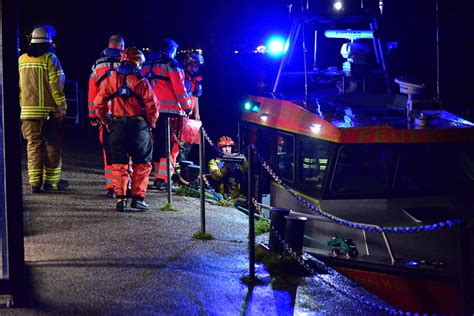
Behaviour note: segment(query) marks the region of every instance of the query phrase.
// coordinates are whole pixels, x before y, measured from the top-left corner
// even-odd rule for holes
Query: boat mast
[[[439,0],[436,0],[436,68],[437,72],[436,93],[436,99],[439,100],[440,98],[440,68],[439,47]]]
[[[308,99],[308,90],[307,69],[306,49],[305,36],[305,27],[304,10],[305,12],[304,0],[301,0],[301,20],[302,44],[303,52],[304,72],[304,98],[303,100],[305,105]],[[306,3],[306,8],[308,11],[309,5],[309,0],[307,0]]]

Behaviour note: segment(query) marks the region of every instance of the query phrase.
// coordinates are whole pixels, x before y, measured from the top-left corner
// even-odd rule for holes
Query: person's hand
[[[96,127],[99,125],[98,119],[92,118],[94,119],[90,119],[90,122],[91,126]]]
[[[199,113],[195,113],[195,119],[199,121],[200,121],[200,117]]]
[[[59,119],[62,120],[66,117],[66,110],[62,108],[58,109],[58,111]]]

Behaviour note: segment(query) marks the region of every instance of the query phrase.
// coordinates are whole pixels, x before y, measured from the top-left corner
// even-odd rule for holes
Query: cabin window
[[[474,175],[474,156],[471,149],[468,152],[469,146],[464,146],[460,144],[418,144],[416,145],[406,145],[401,147],[397,160],[396,171],[393,184],[393,191],[397,194],[438,194],[463,191],[468,190],[472,190]]]
[[[283,133],[278,133],[277,138],[277,149],[278,171],[278,175],[282,178],[290,182],[294,182],[294,138],[292,135]]]
[[[303,190],[310,194],[313,193],[320,193],[322,190],[324,180],[328,171],[330,159],[334,147],[331,143],[321,140],[310,138],[303,138],[300,143],[299,158],[299,166],[298,170],[300,170],[298,177],[300,182],[303,186]]]
[[[389,147],[385,145],[367,145],[345,145],[341,147],[338,152],[335,168],[330,187],[331,192],[335,194],[359,194],[363,193],[376,194],[384,193],[386,186],[389,173],[390,151]]]

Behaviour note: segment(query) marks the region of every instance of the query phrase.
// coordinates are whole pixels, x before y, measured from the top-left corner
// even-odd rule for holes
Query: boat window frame
[[[295,173],[295,166],[296,146],[296,142],[295,135],[294,135],[290,133],[284,132],[280,130],[277,130],[276,137],[277,135],[276,140],[277,140],[279,135],[282,134],[288,136],[290,136],[293,142],[292,151],[292,179],[291,180],[286,178],[280,174],[280,169],[278,165],[279,161],[278,160],[278,151],[277,154],[277,164],[276,166],[278,171],[277,176],[293,184],[295,183],[296,174]]]
[[[398,179],[400,166],[400,162],[402,155],[402,147],[414,145],[415,144],[398,144],[395,151],[394,150],[395,155],[393,165],[393,169],[391,177],[391,182],[389,188],[387,189],[391,197],[411,197],[434,196],[444,196],[454,194],[453,192],[437,192],[425,190],[421,190],[420,192],[400,192],[400,190],[396,188],[396,183]],[[461,145],[466,146],[468,149],[470,145],[474,144],[474,142],[461,142],[457,143],[449,142],[445,142],[441,143],[434,143],[436,144],[448,146],[449,145],[453,146],[455,145]],[[456,190],[457,193],[464,192],[460,194],[465,194],[465,192]],[[464,189],[466,192],[471,190],[467,189]]]
[[[296,186],[298,190],[310,196],[317,198],[321,198],[326,195],[327,188],[327,184],[332,176],[332,172],[331,170],[334,163],[334,159],[338,148],[338,144],[334,142],[320,138],[303,135],[299,135],[302,137],[298,137],[298,153],[294,156],[297,160],[298,165],[296,169],[297,170],[296,179]],[[321,184],[321,188],[318,190],[309,190],[308,188],[311,181],[305,181],[301,180],[302,166],[301,160],[302,142],[306,140],[315,142],[315,145],[324,144],[329,147],[330,154],[328,157],[328,162],[326,166],[326,175],[324,175],[323,180]]]
[[[388,168],[384,185],[383,191],[379,192],[345,192],[341,193],[333,191],[332,188],[340,154],[341,150],[347,147],[355,146],[360,145],[373,145],[371,144],[341,144],[335,151],[335,157],[331,166],[332,170],[330,179],[327,188],[328,194],[334,197],[342,198],[344,197],[353,198],[358,196],[377,197],[386,197],[388,193],[387,192],[392,180],[393,172],[390,168],[390,160],[387,166]],[[390,154],[392,160],[393,158],[394,150],[392,148]],[[372,144],[374,145],[378,145],[382,146],[387,144]]]

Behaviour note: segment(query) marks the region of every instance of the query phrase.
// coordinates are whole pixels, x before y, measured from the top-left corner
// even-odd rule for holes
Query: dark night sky
[[[275,62],[270,65],[260,60],[250,60],[246,63],[225,51],[253,47],[263,42],[272,31],[286,35],[290,25],[287,13],[287,4],[293,2],[296,9],[301,1],[291,0],[220,0],[172,1],[142,0],[129,1],[51,0],[42,2],[26,0],[20,2],[20,24],[21,48],[25,48],[27,36],[35,24],[50,23],[57,29],[56,45],[58,55],[69,79],[77,79],[86,92],[85,88],[92,64],[106,44],[108,37],[113,33],[121,33],[125,38],[127,45],[134,45],[138,47],[151,46],[161,37],[172,37],[184,48],[199,46],[203,48],[206,61],[205,72],[205,93],[202,98],[204,124],[215,126],[215,136],[222,132],[236,134],[236,125],[225,123],[227,115],[235,123],[240,113],[240,103],[254,88],[257,65],[275,67]],[[436,79],[434,0],[385,0],[384,35],[387,39],[398,41],[399,45],[395,72],[412,77],[424,82],[433,90]],[[469,92],[473,84],[470,48],[474,47],[473,25],[473,3],[440,0],[441,76],[441,96],[462,109],[474,108],[474,96]],[[331,0],[314,0],[309,2],[313,8]]]

